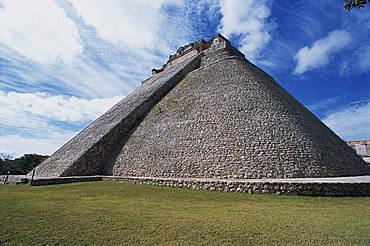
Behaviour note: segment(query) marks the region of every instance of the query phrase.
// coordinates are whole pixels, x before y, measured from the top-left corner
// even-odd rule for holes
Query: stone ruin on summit
[[[263,71],[251,63],[221,35],[219,34],[208,42],[202,40],[180,48],[161,69],[153,69],[151,77],[146,80],[134,91],[83,130],[36,168],[36,176],[49,177],[92,175],[108,175],[130,177],[174,178],[260,179],[265,178],[295,178],[370,175],[370,167],[334,133],[315,116]]]

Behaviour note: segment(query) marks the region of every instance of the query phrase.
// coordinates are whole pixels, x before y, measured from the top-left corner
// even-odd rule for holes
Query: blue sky
[[[20,155],[24,153],[50,154],[108,109],[148,78],[153,67],[160,67],[177,48],[200,39],[208,40],[219,32],[225,36],[254,63],[271,75],[276,81],[308,108],[344,140],[370,139],[370,8],[342,12],[342,1],[325,0],[321,1],[213,0],[192,1],[188,0],[56,0],[0,0],[0,151]]]

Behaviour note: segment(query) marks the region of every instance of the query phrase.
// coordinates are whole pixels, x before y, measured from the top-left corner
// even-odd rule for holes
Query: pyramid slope
[[[243,58],[229,56],[189,73],[170,93],[155,106],[122,146],[120,151],[112,159],[107,172],[113,175],[159,177],[226,178],[278,178],[365,175],[370,173],[370,168],[338,137],[310,112],[283,89],[269,76]],[[207,61],[207,56],[202,59]]]
[[[105,164],[109,159],[112,153],[123,140],[128,133],[132,131],[149,110],[155,104],[183,78],[185,74],[199,66],[200,58],[203,54],[197,54],[175,65],[163,72],[155,75],[144,81],[142,85],[101,116],[58,150],[47,159],[34,169],[37,176],[50,177],[81,175],[93,175],[100,174]],[[33,171],[28,174],[31,175]]]

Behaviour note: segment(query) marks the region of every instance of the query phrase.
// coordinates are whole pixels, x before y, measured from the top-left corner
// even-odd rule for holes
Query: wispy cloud
[[[322,119],[324,123],[341,137],[345,140],[370,139],[370,101],[363,101],[361,102],[357,102],[343,107],[337,110],[330,113]]]
[[[310,110],[316,114],[318,114],[319,111],[326,111],[326,112],[332,108],[341,98],[342,100],[342,96],[337,96],[335,97],[331,97],[307,106]]]
[[[85,98],[95,98],[112,97],[118,95],[125,95],[137,86],[141,78],[139,75],[146,76],[142,72],[142,68],[133,66],[131,71],[123,64],[112,64],[109,66],[117,66],[110,70],[98,65],[100,64],[92,60],[85,60],[79,57],[75,57],[74,65],[68,65],[56,63],[52,64],[43,64],[25,59],[14,51],[8,49],[0,44],[0,52],[1,56],[0,63],[0,90],[6,91],[25,92],[47,92],[50,94],[61,94],[72,95]]]
[[[358,68],[360,71],[361,72],[365,72],[369,70],[370,70],[370,45],[366,46],[361,49],[361,53],[359,55],[357,65],[358,63]]]
[[[264,48],[271,39],[271,32],[273,28],[268,19],[271,14],[271,1],[263,0],[264,1],[250,0],[220,0],[220,10],[222,14],[221,22],[219,27],[219,31],[228,37],[237,39],[237,43],[240,47],[239,48],[246,56],[249,60],[255,61],[263,48]]]
[[[332,55],[342,50],[350,43],[352,39],[350,35],[347,31],[341,30],[334,30],[325,37],[314,42],[311,47],[306,46],[300,49],[295,56],[294,59],[297,63],[294,72],[296,74],[302,74],[306,71],[316,69],[325,65],[330,61]]]
[[[357,47],[350,52],[351,56],[346,57],[346,59],[341,62],[340,67],[340,74],[346,76],[351,76],[354,74],[358,74],[365,73],[369,71],[370,71],[370,45],[363,45],[359,47]]]

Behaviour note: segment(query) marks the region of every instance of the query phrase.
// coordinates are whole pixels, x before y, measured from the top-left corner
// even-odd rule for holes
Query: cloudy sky
[[[149,76],[153,67],[160,67],[177,48],[200,39],[208,40],[218,32],[225,36],[254,63],[271,75],[282,86],[307,107],[342,138],[348,140],[370,138],[370,8],[342,12],[342,0],[309,1],[305,0],[273,1],[265,0],[59,0],[0,0],[0,151],[20,155],[24,153],[50,154],[139,85]]]

